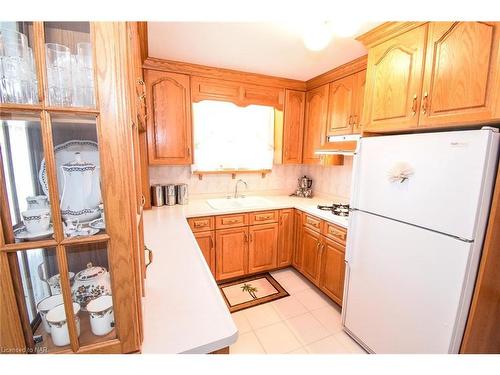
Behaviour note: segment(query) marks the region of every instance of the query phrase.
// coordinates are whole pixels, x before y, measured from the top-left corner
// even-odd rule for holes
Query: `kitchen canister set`
[[[157,184],[152,186],[151,185],[151,190],[152,206],[159,207],[165,205],[172,206],[176,204],[184,205],[188,204],[188,184],[169,184],[165,185]]]

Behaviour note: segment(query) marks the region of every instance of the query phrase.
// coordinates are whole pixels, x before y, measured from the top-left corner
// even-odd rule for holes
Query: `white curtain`
[[[274,149],[274,108],[270,107],[253,105],[245,107],[239,107],[232,103],[208,100],[193,104],[194,162],[192,171],[214,171],[228,169],[244,169],[255,170],[272,169]]]

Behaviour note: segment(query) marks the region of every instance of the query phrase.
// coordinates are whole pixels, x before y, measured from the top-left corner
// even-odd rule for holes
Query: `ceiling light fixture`
[[[302,38],[305,45],[309,50],[315,51],[319,51],[327,47],[331,40],[333,35],[332,23],[328,21],[324,21],[322,22],[318,22],[310,23],[304,26],[302,34]]]

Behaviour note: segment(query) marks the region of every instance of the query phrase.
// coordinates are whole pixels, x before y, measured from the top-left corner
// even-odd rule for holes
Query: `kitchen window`
[[[272,169],[274,152],[274,107],[252,105],[245,107],[240,107],[230,102],[214,101],[206,100],[193,104],[194,161],[192,172],[207,171],[267,170]]]

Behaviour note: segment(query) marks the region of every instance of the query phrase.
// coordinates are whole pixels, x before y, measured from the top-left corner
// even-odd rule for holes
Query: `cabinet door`
[[[217,230],[216,233],[216,281],[242,276],[248,273],[248,227],[240,227],[240,228]]]
[[[298,210],[294,210],[294,240],[293,238],[294,246],[294,250],[292,263],[295,268],[302,271],[302,258],[303,260],[301,243],[302,235],[302,213]]]
[[[294,220],[293,209],[286,209],[284,210],[280,210],[279,215],[278,247],[278,267],[282,267],[290,265],[292,262],[294,243]]]
[[[361,133],[362,129],[363,115],[363,110],[364,100],[366,81],[366,70],[356,73],[354,77],[354,86],[355,98],[354,111],[352,123],[352,133]]]
[[[302,252],[303,260],[302,270],[303,274],[316,284],[319,282],[320,258],[320,247],[321,235],[309,229],[310,228],[303,227],[301,243]]]
[[[322,246],[321,255],[320,289],[331,298],[340,305],[342,304],[345,270],[344,256],[345,254],[345,248],[341,245],[329,239],[323,238],[323,242]]]
[[[326,84],[306,93],[306,105],[305,124],[303,146],[303,164],[320,164],[320,159],[319,155],[315,155],[315,151],[317,148],[325,143],[325,131],[327,119],[328,98],[329,86],[330,85]]]
[[[304,128],[305,106],[305,92],[290,90],[286,90],[285,95],[284,120],[283,131],[283,164],[300,164],[302,161],[303,135]]]
[[[192,153],[191,108],[189,84],[189,75],[147,70],[145,75],[148,103],[147,103],[149,115],[147,119],[148,127],[148,151],[150,164],[179,165],[192,164]]]
[[[327,135],[351,134],[352,128],[355,104],[355,79],[354,75],[348,76],[330,83],[329,91],[328,112],[328,120]]]
[[[494,102],[498,101],[500,88],[495,82],[496,76],[499,72],[498,50],[499,44],[499,23],[471,22],[434,22],[429,24],[429,31],[427,43],[425,72],[419,126],[425,126],[469,124],[493,119]]]
[[[208,231],[206,232],[201,232],[193,233],[196,239],[202,253],[212,273],[215,278],[215,236],[214,231]]]
[[[367,122],[364,130],[396,130],[416,127],[418,123],[418,105],[420,101],[420,94],[424,61],[424,53],[427,25],[423,25],[380,44],[370,49],[368,59],[367,68],[365,106]]]
[[[278,224],[276,223],[269,224],[255,225],[249,227],[249,245],[248,268],[248,273],[255,273],[264,271],[278,267],[277,266]]]

